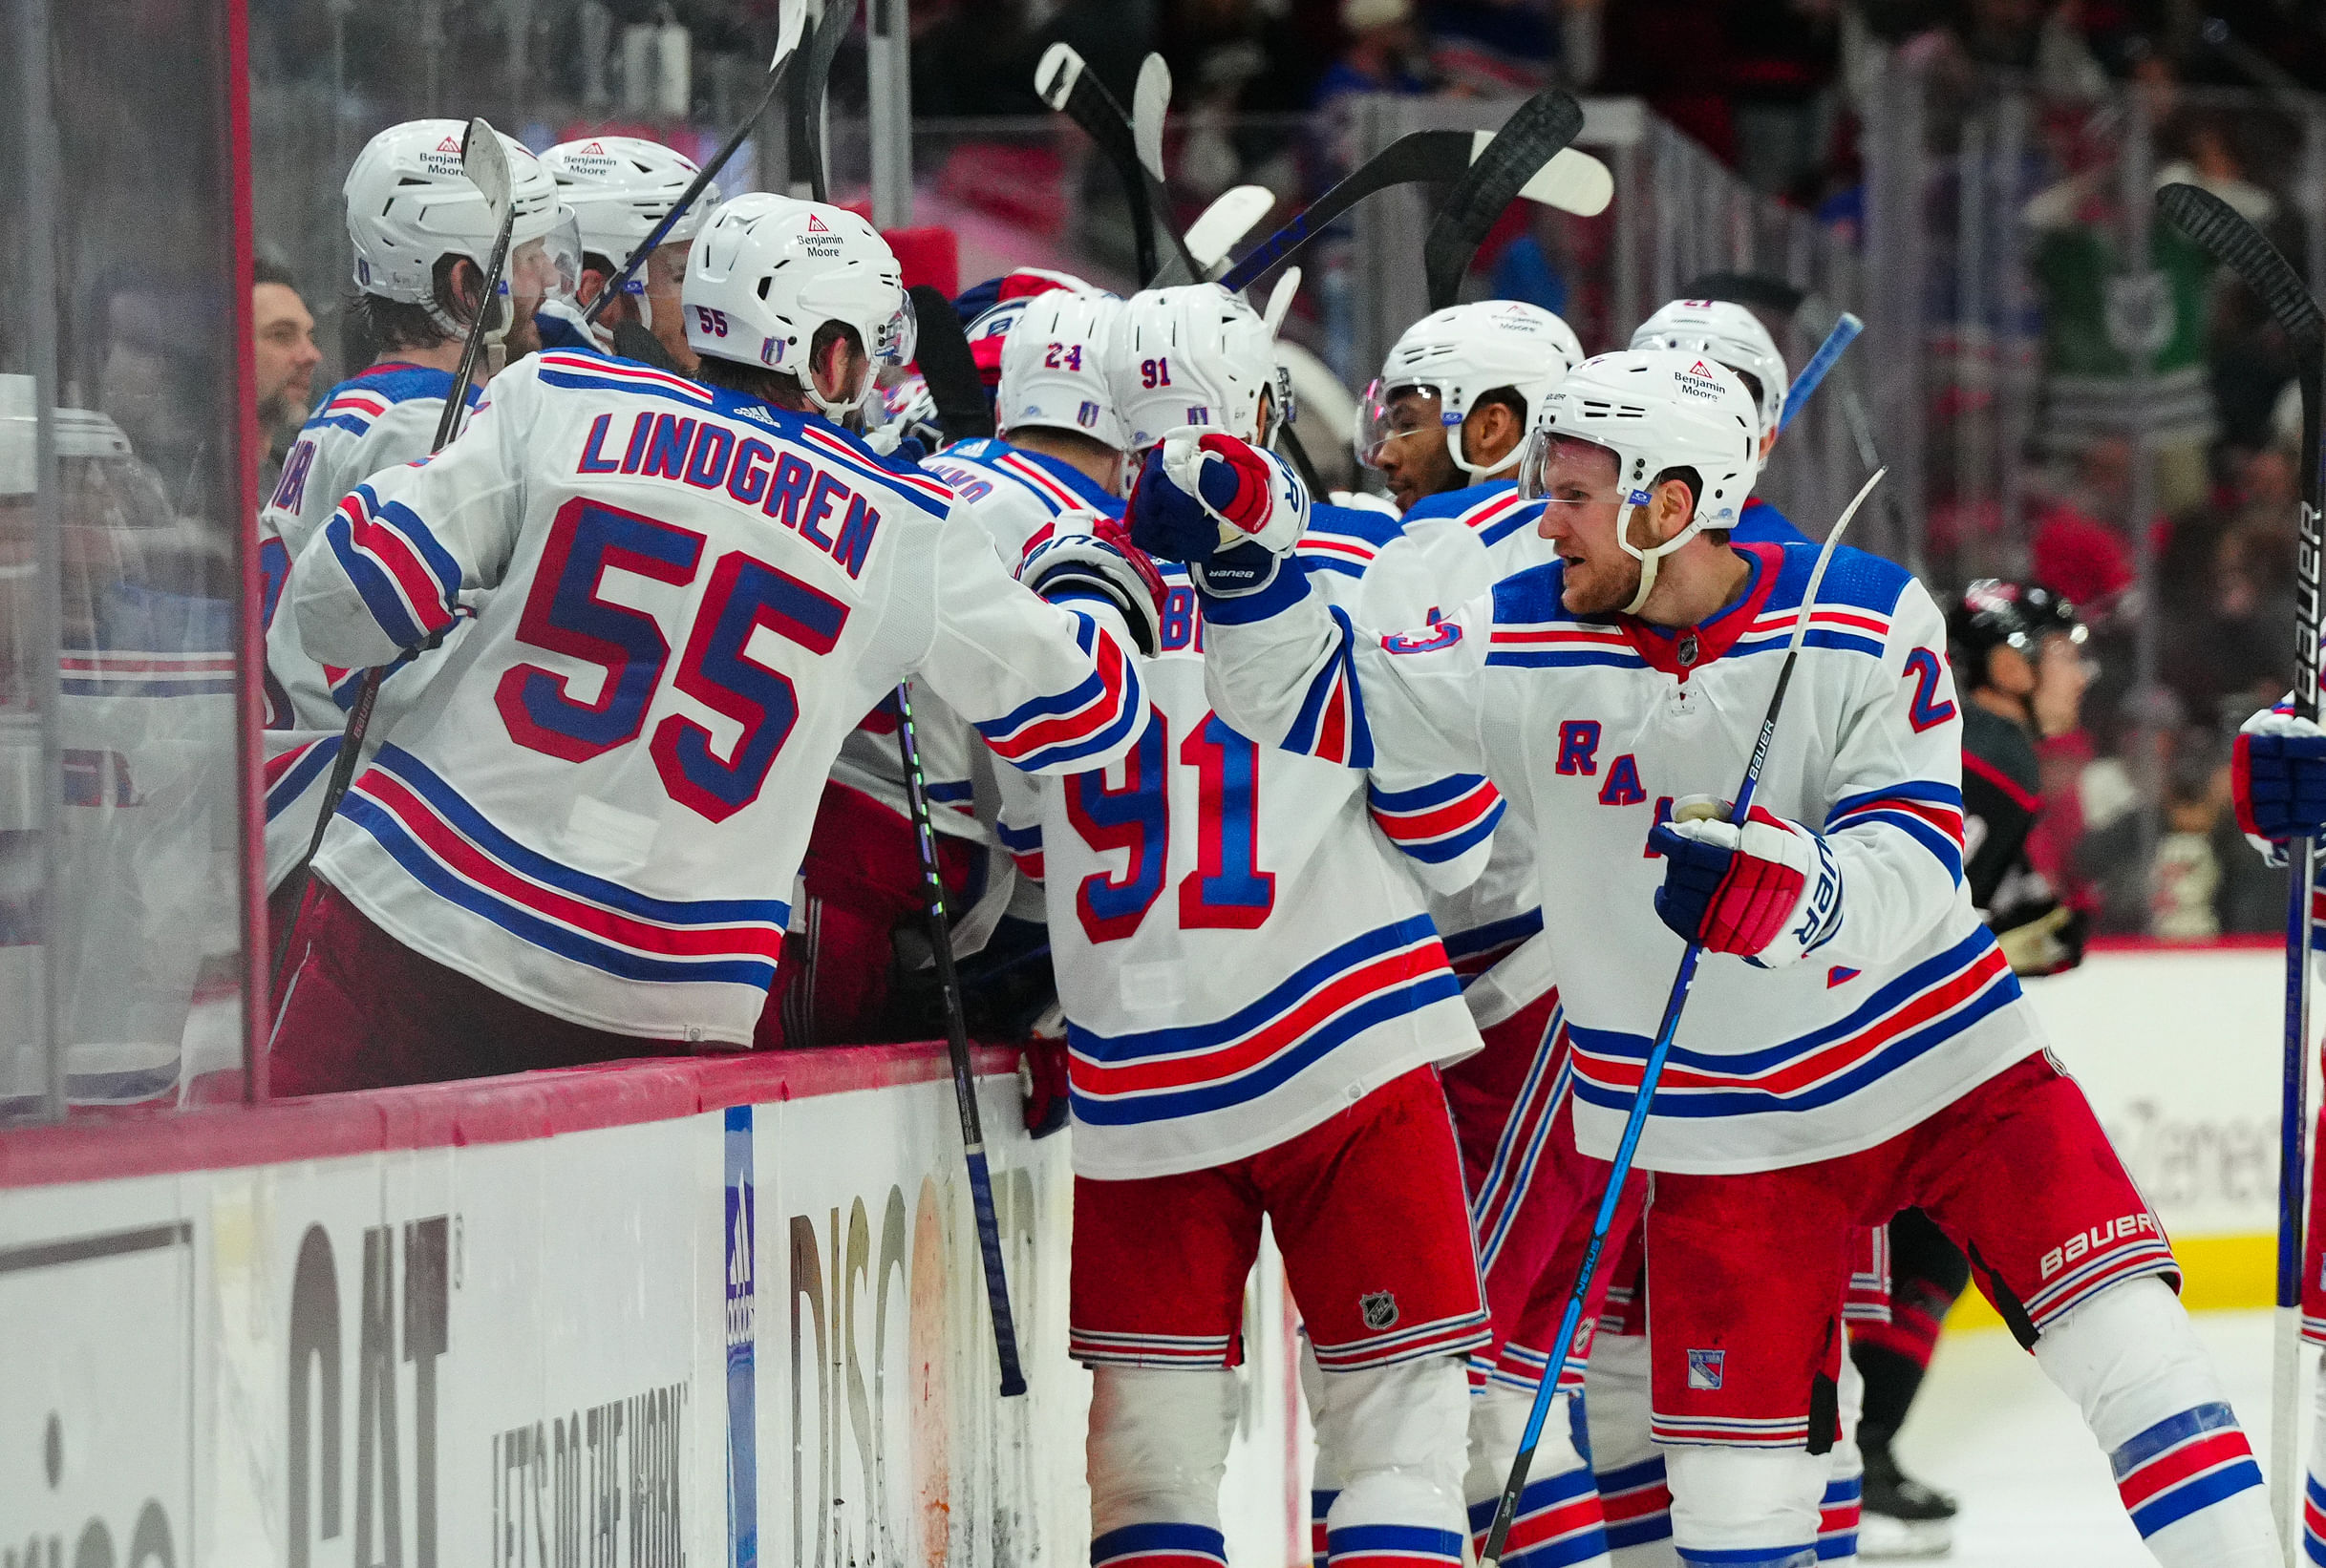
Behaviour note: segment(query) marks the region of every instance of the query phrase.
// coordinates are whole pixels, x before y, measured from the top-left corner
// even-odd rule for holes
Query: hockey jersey
[[[359,486],[293,562],[291,609],[308,648],[348,667],[381,662],[449,624],[463,593],[488,591],[475,623],[352,790],[317,859],[317,872],[405,944],[538,1009],[587,1027],[664,1039],[747,1043],[776,967],[797,870],[840,742],[905,675],[919,670],[1002,758],[1038,772],[1110,762],[1138,739],[1146,712],[1137,669],[1093,619],[1042,602],[1009,578],[944,485],[915,471],[894,472],[837,427],[628,362],[553,351],[503,371],[467,434],[435,459],[380,473]]]
[[[992,438],[954,443],[923,462],[923,467],[954,489],[992,537],[999,558],[1014,567],[1035,534],[1064,512],[1089,511],[1111,517],[1121,515],[1124,502],[1076,468],[1056,457]]]
[[[454,377],[444,371],[400,363],[375,365],[330,391],[301,431],[259,519],[266,653],[265,708],[266,864],[270,890],[288,877],[309,846],[342,733],[366,671],[319,663],[304,649],[294,619],[278,613],[290,562],[329,519],[350,491],[373,473],[427,456]],[[397,663],[382,685],[366,731],[366,751],[376,752],[449,655],[448,646]],[[482,398],[473,387],[468,398],[472,410]]]
[[[1511,480],[1490,480],[1420,499],[1404,516],[1399,537],[1385,546],[1367,581],[1361,621],[1367,625],[1419,628],[1435,623],[1510,575],[1557,559],[1555,551],[1536,531],[1541,503],[1520,498]],[[1431,912],[1464,985],[1464,998],[1481,1028],[1503,1023],[1555,985],[1542,925],[1531,830],[1513,800],[1513,812],[1494,837],[1489,862],[1476,880],[1456,892],[1432,894]]]
[[[1006,793],[1004,831],[1026,869],[1045,869],[1047,912],[1059,999],[1068,1020],[1075,1166],[1081,1176],[1123,1180],[1201,1169],[1247,1156],[1297,1135],[1403,1071],[1476,1050],[1480,1042],[1425,907],[1417,874],[1452,886],[1476,874],[1503,808],[1497,792],[1475,773],[1376,761],[1339,714],[1312,715],[1312,740],[1331,761],[1262,747],[1214,714],[1205,689],[1204,615],[1183,567],[1161,563],[1168,588],[1158,656],[1143,663],[1154,719],[1122,763],[1042,783],[1032,808]],[[1395,519],[1322,508],[1302,542],[1298,566],[1340,622]]]
[[[1758,732],[1817,552],[1806,546],[1746,546],[1749,582],[1742,599],[1702,625],[1675,634],[1631,618],[1581,619],[1563,608],[1559,563],[1511,576],[1437,625],[1383,636],[1358,629],[1290,573],[1251,596],[1207,603],[1212,702],[1245,732],[1315,753],[1309,713],[1326,706],[1347,714],[1351,747],[1486,773],[1535,823],[1546,931],[1574,1048],[1577,1144],[1594,1156],[1611,1157],[1684,946],[1653,909],[1664,866],[1645,848],[1649,831],[1680,795],[1733,796]],[[1863,1150],[1903,1130],[2044,1045],[2038,1023],[1964,888],[1960,719],[1939,612],[1920,584],[1893,564],[1844,548],[1825,578],[1755,803],[1822,833],[1841,871],[1843,919],[1833,939],[1804,962],[1771,971],[1718,953],[1704,957],[1638,1152],[1645,1169],[1717,1174],[1788,1166]]]

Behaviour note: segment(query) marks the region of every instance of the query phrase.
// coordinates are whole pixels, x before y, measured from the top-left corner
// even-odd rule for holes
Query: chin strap
[[[1661,558],[1680,548],[1702,531],[1699,519],[1693,514],[1688,523],[1675,537],[1653,548],[1643,549],[1631,543],[1628,525],[1618,531],[1617,541],[1619,546],[1641,562],[1641,574],[1638,589],[1622,613],[1636,615],[1642,610],[1653,591],[1656,581]],[[1650,495],[1644,491],[1632,491],[1629,504],[1643,506],[1649,504]]]

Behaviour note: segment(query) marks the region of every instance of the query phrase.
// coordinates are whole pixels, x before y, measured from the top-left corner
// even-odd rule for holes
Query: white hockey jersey
[[[1360,620],[1367,625],[1413,627],[1433,624],[1486,591],[1500,579],[1557,560],[1556,552],[1536,531],[1541,503],[1520,499],[1511,480],[1490,480],[1420,499],[1403,515],[1399,536],[1385,545],[1368,578]],[[1516,798],[1494,837],[1489,862],[1475,882],[1450,893],[1432,892],[1431,912],[1464,986],[1464,998],[1481,1028],[1490,1028],[1522,1010],[1555,985],[1536,886],[1533,831]]]
[[[923,462],[923,467],[952,488],[992,538],[995,550],[1004,562],[1014,567],[1035,534],[1063,513],[1079,510],[1120,517],[1124,502],[1070,464],[1049,456],[990,438],[953,443]]]
[[[551,351],[504,371],[465,435],[435,459],[373,476],[293,563],[291,606],[308,648],[350,667],[377,662],[447,624],[462,592],[491,591],[440,674],[356,783],[317,860],[317,871],[407,945],[543,1011],[589,1027],[649,1037],[746,1043],[774,975],[797,869],[841,741],[899,680],[917,669],[1007,759],[1035,772],[1085,768],[1116,758],[1136,739],[1146,712],[1136,667],[1092,619],[1044,603],[1012,581],[944,486],[914,470],[892,470],[838,428],[628,362]]]
[[[1310,733],[1342,739],[1322,761],[1257,745],[1214,714],[1205,690],[1203,613],[1183,567],[1163,563],[1168,592],[1158,657],[1143,663],[1154,719],[1121,764],[1041,783],[1030,821],[1020,795],[1007,791],[1003,831],[1024,869],[1045,876],[1053,960],[1068,1029],[1076,1171],[1088,1178],[1134,1179],[1220,1165],[1283,1143],[1414,1067],[1469,1054],[1480,1043],[1424,905],[1417,873],[1452,886],[1477,874],[1503,805],[1483,777],[1437,766],[1377,766],[1348,712],[1311,715]],[[1326,508],[1312,523],[1299,555],[1324,604],[1352,599],[1393,519]]]
[[[453,379],[448,371],[395,362],[374,366],[331,390],[300,432],[260,519],[263,611],[267,651],[265,696],[266,865],[268,888],[278,885],[308,849],[342,734],[365,671],[319,663],[304,650],[293,617],[277,614],[289,563],[326,523],[350,491],[373,473],[428,456]],[[447,646],[400,661],[383,682],[367,729],[365,751],[373,754],[446,660]],[[468,400],[473,410],[482,393],[472,387]]]
[[[1387,636],[1362,631],[1293,579],[1248,598],[1210,604],[1209,688],[1214,704],[1248,732],[1314,752],[1311,712],[1327,704],[1347,710],[1359,745],[1487,773],[1535,822],[1546,930],[1574,1046],[1578,1145],[1598,1157],[1611,1156],[1683,947],[1652,907],[1664,867],[1644,850],[1649,830],[1682,795],[1733,796],[1758,731],[1816,553],[1808,546],[1752,545],[1746,596],[1705,625],[1673,636],[1626,616],[1584,621],[1563,609],[1558,564],[1510,577],[1439,625]],[[1900,1132],[2045,1044],[2037,1019],[1963,887],[1959,719],[1940,614],[1921,585],[1893,564],[1844,548],[1826,577],[1755,803],[1823,833],[1843,876],[1842,925],[1811,959],[1772,972],[1718,953],[1704,957],[1638,1152],[1642,1168],[1719,1174],[1787,1166],[1862,1150]]]

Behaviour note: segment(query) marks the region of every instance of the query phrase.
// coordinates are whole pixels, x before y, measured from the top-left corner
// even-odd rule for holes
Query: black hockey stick
[[[1347,176],[1236,263],[1220,281],[1232,291],[1239,291],[1295,254],[1368,197],[1394,187],[1418,183],[1452,183],[1460,180],[1492,141],[1490,133],[1426,129],[1402,136]],[[1603,210],[1611,195],[1611,177],[1600,161],[1570,147],[1553,157],[1518,193],[1529,200],[1589,217]]]
[[[2292,266],[2257,227],[2208,190],[2176,182],[2158,190],[2155,202],[2166,220],[2233,272],[2285,331],[2296,355],[2296,380],[2302,406],[2301,516],[2295,564],[2294,711],[2314,723],[2319,714],[2320,558],[2326,551],[2326,523],[2321,522],[2320,419],[2326,413],[2326,318]],[[2302,1490],[2298,1454],[2299,1339],[2303,1278],[2307,1056],[2311,1036],[2311,900],[2317,864],[2317,842],[2305,835],[2293,859],[2287,919],[2276,1300],[2270,1477],[2272,1507],[2291,1564],[2301,1529]]]
[[[938,425],[948,442],[992,436],[994,433],[993,413],[985,396],[983,384],[957,313],[941,290],[928,285],[916,285],[909,291],[915,309],[918,367],[935,406]]]
[[[1500,1568],[1508,1536],[1559,1378],[1620,1201],[1701,957],[1701,944],[1692,940],[1685,946],[1611,1165],[1576,1279],[1569,1291],[1557,1336],[1548,1343],[1557,1346],[1537,1388],[1506,1486],[1501,1495],[1480,1561],[1488,1568]],[[1879,471],[1867,480],[1830,530],[1808,579],[1764,717],[1729,816],[1733,820],[1744,820],[1769,753],[1792,676],[1810,624],[1821,584],[1848,523],[1884,475]]]
[[[909,812],[924,873],[928,921],[939,983],[945,998],[950,1060],[989,1303],[1001,1376],[1000,1393],[1006,1398],[1024,1394],[1028,1388],[1020,1364],[1009,1296],[991,1173],[984,1143],[961,985],[954,962],[942,877],[907,684],[900,684],[894,693],[900,715],[898,737]]]
[[[1035,92],[1050,108],[1067,116],[1088,135],[1117,171],[1131,213],[1142,286],[1164,286],[1197,282],[1202,275],[1178,234],[1166,190],[1142,160],[1138,136],[1127,114],[1071,45],[1060,42],[1052,44],[1038,63],[1035,80]],[[1168,240],[1167,254],[1158,238]]]
[[[1481,243],[1525,187],[1583,130],[1583,111],[1572,95],[1555,86],[1537,94],[1521,105],[1450,190],[1425,236],[1422,254],[1429,304],[1432,311],[1451,307]]]
[[[701,167],[676,201],[627,259],[622,267],[584,311],[585,323],[594,322],[697,200],[718,172],[734,156],[773,101],[784,79],[783,69],[796,51],[804,24],[804,0],[783,0],[779,15],[779,39],[769,65],[764,89],[748,113],[740,118],[726,142]]]
[[[823,0],[823,9],[813,31],[803,62],[790,73],[788,147],[790,188],[795,196],[804,188],[817,201],[829,201],[829,175],[822,138],[824,102],[831,67],[854,22],[858,0]]]
[[[512,177],[505,147],[490,124],[480,117],[470,120],[461,147],[462,170],[497,216],[496,237],[483,276],[481,292],[432,443],[431,454],[441,451],[458,434],[485,337],[500,310],[512,309],[514,302],[501,306],[499,296],[513,232]],[[277,944],[272,974],[280,973],[291,951],[312,860],[321,847],[330,823],[350,788],[382,681],[393,664],[366,668],[351,708],[308,848],[289,876],[291,916]]]

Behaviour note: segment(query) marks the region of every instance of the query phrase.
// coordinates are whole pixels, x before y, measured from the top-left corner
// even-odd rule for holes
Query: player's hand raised
[[[2236,737],[2231,769],[2233,800],[2239,826],[2273,863],[2280,862],[2284,844],[2290,837],[2326,833],[2326,731],[2287,711],[2266,709],[2250,717]]]
[[[1134,537],[1142,547],[1165,559],[1196,562],[1254,543],[1273,557],[1289,554],[1296,545],[1308,519],[1309,498],[1295,475],[1277,456],[1250,443],[1217,432],[1186,429],[1172,431],[1149,450],[1134,485],[1127,510]]]
[[[1061,513],[1051,527],[1036,535],[1017,567],[1018,580],[1046,599],[1054,600],[1077,593],[1097,593],[1122,612],[1141,652],[1152,656],[1158,649],[1166,589],[1153,560],[1134,542],[1120,520],[1089,512]]]
[[[1735,954],[1766,968],[1793,964],[1830,940],[1843,920],[1840,872],[1822,838],[1805,827],[1753,806],[1741,825],[1728,819],[1729,806],[1706,796],[1691,796],[1676,803],[1673,820],[1652,829],[1648,847],[1667,858],[1665,879],[1654,900],[1658,916],[1676,933],[1714,951]]]

